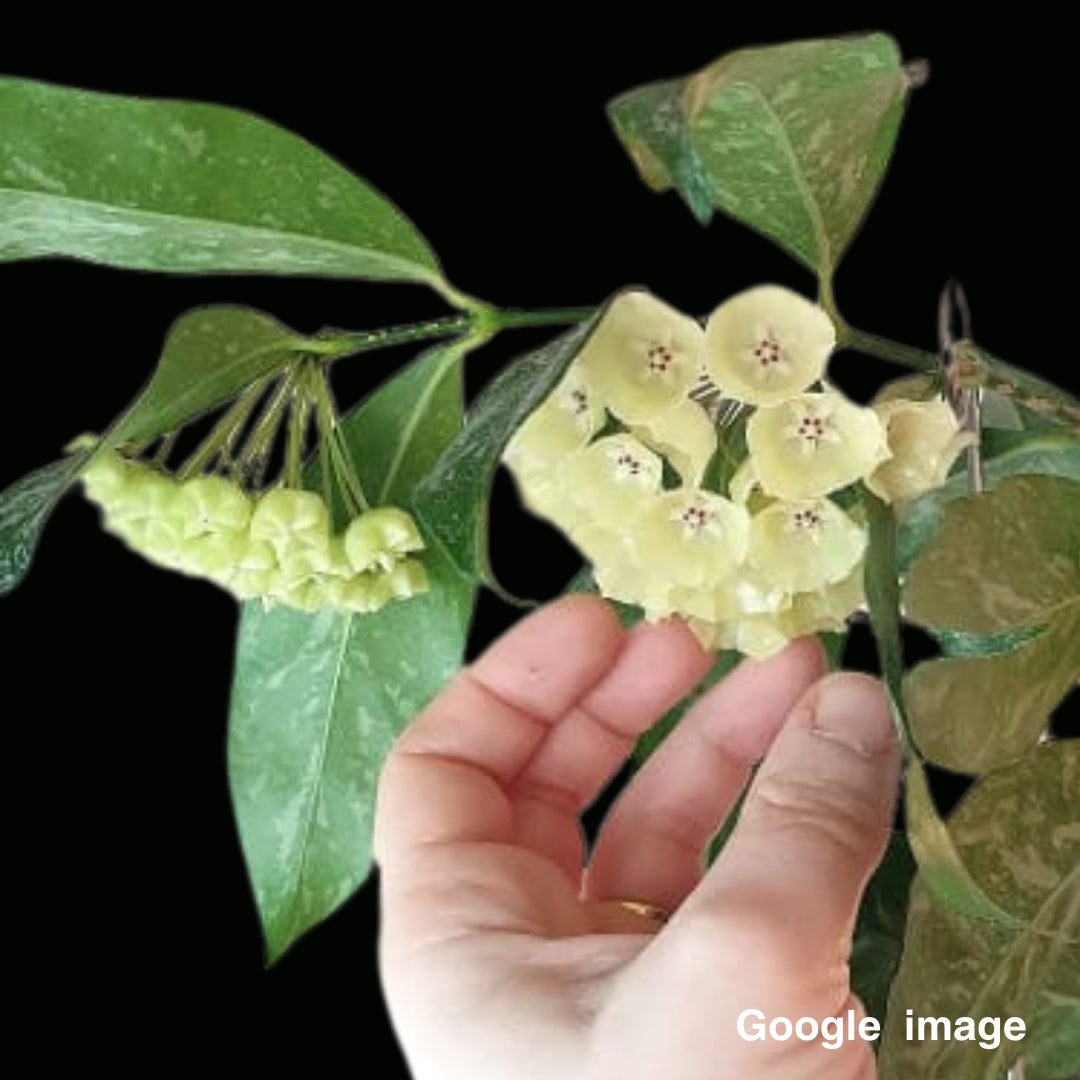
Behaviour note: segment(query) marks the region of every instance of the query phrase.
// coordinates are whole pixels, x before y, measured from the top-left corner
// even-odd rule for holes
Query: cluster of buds
[[[327,606],[358,613],[373,612],[395,598],[405,598],[428,589],[425,568],[414,554],[424,546],[412,516],[402,509],[386,506],[358,514],[341,534],[332,534],[328,508],[319,493],[278,486],[253,499],[236,483],[217,475],[202,475],[181,481],[150,465],[109,451],[97,455],[82,475],[87,496],[102,508],[105,527],[149,560],[182,573],[211,580],[240,599],[261,598],[267,605],[281,604],[311,612]]]
[[[756,658],[774,653],[793,637],[840,628],[863,601],[863,566],[868,536],[849,495],[860,481],[888,502],[902,502],[942,482],[967,439],[946,402],[892,401],[872,408],[855,405],[824,380],[827,362],[835,343],[834,325],[822,308],[779,286],[761,286],[724,301],[702,325],[641,290],[615,298],[552,394],[518,429],[504,454],[527,507],[559,527],[590,561],[603,594],[641,607],[649,620],[682,615],[709,648],[733,648]],[[735,443],[743,457],[736,469],[712,470],[720,429],[726,437],[736,414],[745,422],[745,444],[724,438],[728,454]]]

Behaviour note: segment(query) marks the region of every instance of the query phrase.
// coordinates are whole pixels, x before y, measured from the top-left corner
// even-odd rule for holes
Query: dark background
[[[590,32],[545,8],[521,9],[485,41],[471,18],[438,23],[401,4],[399,15],[362,16],[354,28],[312,11],[310,24],[248,29],[228,38],[212,26],[161,25],[120,43],[119,28],[64,26],[65,35],[5,35],[0,58],[3,73],[129,94],[215,101],[251,110],[302,135],[362,175],[398,204],[430,241],[457,287],[497,304],[531,307],[596,304],[622,284],[641,283],[684,311],[705,314],[730,293],[765,280],[812,292],[812,278],[771,244],[724,218],[702,231],[676,197],[646,190],[605,123],[604,103],[642,82],[689,72],[740,46],[873,29],[892,32],[906,57],[931,60],[932,79],[912,98],[889,177],[836,282],[840,306],[854,325],[933,349],[937,294],[948,276],[962,280],[973,308],[976,336],[990,351],[1075,388],[1074,179],[1061,158],[1072,137],[1070,59],[1054,29],[1030,20],[949,30],[929,19],[771,18],[770,13],[706,16],[666,4],[648,25],[625,20]],[[6,770],[4,832],[9,906],[3,976],[23,1002],[19,1015],[92,1020],[94,1045],[121,1061],[131,1025],[152,1026],[158,1051],[202,1043],[208,1019],[234,1028],[231,1044],[244,1059],[300,1050],[316,1068],[334,1056],[364,1069],[394,1042],[378,997],[375,963],[377,916],[372,884],[268,972],[232,816],[225,775],[225,736],[236,607],[226,594],[143,563],[98,529],[95,509],[73,494],[54,513],[25,584],[0,604]],[[305,333],[327,324],[360,329],[442,314],[444,307],[422,288],[336,281],[142,275],[52,260],[1,267],[0,488],[49,460],[78,432],[104,429],[147,379],[170,323],[189,307],[216,302],[251,303]],[[491,556],[506,585],[522,594],[553,595],[575,566],[560,538],[521,514],[499,480]],[[340,392],[346,404],[411,355],[399,350],[343,363]],[[473,393],[506,361],[549,335],[505,334],[470,361],[469,388]],[[839,355],[831,370],[851,395],[866,398],[892,370],[861,357]],[[518,615],[485,594],[471,638],[474,653]]]

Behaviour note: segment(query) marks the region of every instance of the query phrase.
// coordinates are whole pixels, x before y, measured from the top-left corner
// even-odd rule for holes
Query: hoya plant
[[[41,465],[0,493],[0,592],[20,586],[54,507],[66,495],[87,499],[128,557],[218,589],[239,607],[224,767],[270,966],[339,909],[368,879],[375,779],[397,733],[463,663],[472,613],[486,595],[506,595],[489,558],[491,491],[509,475],[522,502],[581,562],[564,589],[600,592],[627,622],[681,617],[717,659],[708,682],[805,634],[820,634],[837,664],[847,636],[871,627],[906,763],[898,830],[864,901],[852,959],[855,988],[885,1030],[878,1046],[881,1075],[1068,1080],[1080,1073],[1080,748],[1055,712],[1080,679],[1080,401],[1036,373],[1042,357],[1002,356],[978,338],[963,287],[949,282],[928,318],[937,340],[920,346],[854,326],[845,315],[841,265],[882,185],[910,101],[927,75],[887,34],[872,33],[731,50],[690,76],[662,70],[607,103],[611,132],[648,188],[673,192],[723,255],[724,237],[746,227],[806,271],[806,290],[751,275],[694,311],[639,278],[611,280],[606,295],[556,308],[504,308],[452,284],[431,245],[391,199],[302,137],[253,114],[215,104],[121,96],[15,77],[0,78],[0,260],[13,263],[62,256],[128,271],[375,282],[429,290],[435,316],[303,333],[244,303],[214,302],[176,317],[142,391],[110,421],[77,423]],[[909,1040],[902,1027],[907,1009],[918,1015],[1023,1017],[1028,1034],[1021,1044]],[[465,406],[466,375],[486,346],[521,332],[534,344],[503,362]],[[844,390],[844,358],[890,371],[866,402]],[[377,387],[350,400],[338,374],[390,354]],[[934,796],[943,770],[975,781],[951,813]],[[685,702],[640,741],[638,764],[679,721]],[[930,641],[932,658],[905,665],[904,627]]]

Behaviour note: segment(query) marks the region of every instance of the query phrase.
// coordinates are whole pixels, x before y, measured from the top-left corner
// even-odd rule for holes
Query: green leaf
[[[0,494],[0,596],[9,592],[21,581],[29,566],[38,537],[49,515],[89,457],[89,452],[82,451],[34,471],[13,484]]]
[[[909,84],[894,40],[877,33],[862,36],[798,42],[731,52],[691,77],[645,86],[618,97],[607,107],[613,126],[649,186],[659,191],[674,187],[704,224],[715,207],[766,235],[827,280],[854,235],[881,181],[900,123]]]
[[[476,587],[461,576],[421,522],[428,547],[423,556],[432,585],[428,593],[386,606],[370,616],[326,610],[312,616],[280,607],[266,612],[255,602],[245,605],[239,633],[229,743],[230,783],[243,846],[265,932],[269,962],[276,960],[300,935],[334,911],[368,876],[371,859],[371,835],[377,777],[395,736],[459,669]],[[343,422],[350,448],[394,432],[390,448],[355,459],[364,487],[399,505],[410,502],[413,483],[461,425],[461,345],[432,349],[366,401]]]
[[[302,353],[316,349],[319,344],[294,333],[267,315],[246,307],[214,306],[188,311],[174,323],[166,338],[161,357],[148,384],[107,435],[100,445],[113,447],[124,441],[141,441],[156,437],[183,425],[200,414],[223,403],[255,380],[279,370]]]
[[[909,712],[918,745],[931,760],[954,771],[982,773],[1028,753],[1047,729],[1054,709],[1080,678],[1080,484],[1056,477],[1032,476],[1007,479],[991,492],[954,501],[946,508],[938,535],[927,543],[912,566],[905,591],[905,606],[910,617],[943,634],[948,649],[960,644],[967,653],[921,664],[908,677],[906,687]]]
[[[916,867],[906,836],[901,832],[894,832],[882,861],[871,878],[859,909],[850,958],[852,988],[866,1007],[867,1013],[884,1025],[887,1013],[888,993],[901,958],[907,917],[910,889]]]
[[[1076,605],[1025,645],[1000,655],[946,658],[921,664],[906,679],[906,699],[913,729],[921,750],[934,763],[957,772],[981,774],[1029,753],[1048,728],[1055,709],[1080,679],[1080,603]]]
[[[471,339],[431,347],[395,377],[372,398],[358,406],[342,423],[343,435],[354,460],[363,462],[364,486],[371,505],[399,504],[408,500],[421,480],[429,473],[462,429],[462,359],[473,344]]]
[[[1080,832],[1080,743],[1061,742],[1035,748],[1019,765],[991,773],[972,789],[949,822],[957,847],[973,877],[991,898],[1019,916],[1014,925],[963,918],[933,902],[921,873],[914,887],[903,958],[893,986],[880,1063],[881,1080],[919,1077],[928,1080],[1001,1080],[1012,1058],[1023,1052],[1026,1080],[1070,1080],[1080,1069]],[[1020,1043],[1002,1039],[998,1047],[982,1048],[977,1041],[933,1041],[907,1038],[904,1023],[909,1008],[915,1017],[986,1018],[1022,1017],[1030,1034]]]
[[[986,491],[992,490],[1010,476],[1035,475],[1055,476],[1080,481],[1080,441],[1059,431],[1053,432],[1023,433],[1007,441],[998,436],[989,438],[990,449],[1000,452],[984,460],[984,478]],[[909,568],[923,546],[939,531],[947,505],[969,495],[967,472],[961,471],[952,476],[942,487],[930,491],[906,505],[901,515],[898,552],[902,569]]]
[[[994,490],[958,500],[949,507],[935,540],[924,547],[910,569],[904,595],[905,609],[911,619],[931,629],[949,629],[987,636],[1023,627],[1041,626],[1080,602],[1080,483],[1049,476],[1015,476],[1002,481]]]
[[[417,512],[463,574],[494,586],[486,555],[487,496],[504,448],[518,426],[548,395],[581,347],[598,319],[576,326],[544,346],[513,361],[484,390],[469,410],[465,426],[444,452],[436,465],[417,486],[414,505]]]
[[[957,850],[948,828],[937,813],[928,785],[924,767],[921,762],[912,759],[906,771],[906,795],[905,806],[908,839],[920,871],[920,879],[936,902],[948,910],[970,918],[1007,926],[1015,925],[1017,919],[987,896],[972,877]]]
[[[238,272],[418,281],[447,292],[436,258],[408,220],[383,196],[304,140],[253,115],[217,105],[123,97],[3,77],[0,92],[0,261],[60,254],[132,269],[200,273]]]

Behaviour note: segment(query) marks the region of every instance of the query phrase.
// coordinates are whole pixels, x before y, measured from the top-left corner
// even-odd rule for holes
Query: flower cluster
[[[412,517],[401,508],[385,507],[369,510],[354,518],[342,534],[332,535],[328,508],[319,493],[278,486],[253,499],[235,483],[212,474],[181,481],[141,461],[127,459],[112,451],[98,455],[82,475],[88,497],[102,508],[106,528],[151,561],[189,575],[209,579],[244,600],[255,597],[307,611],[329,606],[357,613],[373,612],[395,598],[409,597],[428,588],[424,565],[413,555],[424,546]]]
[[[861,480],[886,501],[903,501],[942,481],[967,438],[958,434],[955,418],[945,402],[892,402],[873,408],[855,405],[823,379],[836,334],[824,310],[784,288],[763,285],[726,300],[702,325],[641,290],[623,293],[613,301],[554,391],[516,432],[504,455],[527,506],[562,529],[590,561],[603,594],[642,607],[648,619],[682,615],[708,647],[734,648],[753,656],[770,655],[795,636],[839,628],[861,603],[866,530],[848,496]],[[736,468],[713,468],[734,453],[740,458]]]

